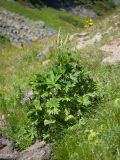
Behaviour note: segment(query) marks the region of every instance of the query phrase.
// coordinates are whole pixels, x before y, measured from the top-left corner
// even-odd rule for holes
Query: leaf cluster
[[[31,83],[32,88],[33,92],[33,96],[31,104],[29,105],[29,109],[28,116],[31,117],[34,122],[38,128],[43,138],[49,138],[59,130],[59,132],[61,128],[67,128],[77,123],[83,114],[89,111],[95,100],[96,94],[96,84],[91,77],[90,77],[88,72],[84,70],[82,66],[79,65],[69,53],[59,53],[56,61],[49,70],[44,73],[35,75],[35,76]]]

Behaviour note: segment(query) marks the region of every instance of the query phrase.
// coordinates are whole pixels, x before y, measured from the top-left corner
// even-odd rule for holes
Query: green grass
[[[86,160],[118,160],[120,157],[120,143],[119,139],[120,129],[120,120],[119,116],[120,112],[120,98],[118,101],[117,99],[112,102],[107,103],[102,106],[94,117],[89,119],[83,119],[81,120],[79,125],[74,126],[73,128],[69,129],[63,139],[56,144],[58,145],[54,145],[53,154],[53,160],[81,160],[79,159]]]
[[[0,0],[0,7],[3,7],[9,10],[19,14],[33,20],[37,21],[41,20],[45,22],[46,25],[53,28],[57,30],[61,29],[62,31],[66,33],[66,32],[69,33],[73,32],[78,31],[83,28],[84,24],[86,18],[78,16],[74,16],[64,10],[58,10],[51,8],[44,8],[40,9],[30,8],[26,6],[20,5],[19,3],[15,2],[10,2],[2,0]]]
[[[43,71],[44,66],[42,64],[41,60],[38,59],[37,56],[42,50],[52,42],[54,42],[54,38],[48,38],[50,39],[45,39],[40,41],[31,43],[30,45],[25,45],[20,48],[18,48],[9,44],[4,43],[4,47],[1,48],[1,42],[0,45],[0,117],[3,113],[6,117],[7,122],[11,125],[12,129],[8,127],[9,128],[5,128],[4,135],[5,135],[11,139],[19,149],[23,149],[27,147],[32,144],[36,135],[34,128],[31,121],[27,118],[27,115],[26,106],[23,107],[20,102],[20,98],[23,94],[24,93],[29,91],[30,89],[29,83],[33,76],[35,74]],[[9,113],[9,118],[8,116]],[[27,122],[27,127],[26,125]]]
[[[19,86],[23,91],[25,91],[29,89],[28,85],[30,80],[32,77],[36,72],[40,72],[42,68],[41,66],[41,62],[40,60],[36,58],[36,55],[43,50],[45,46],[50,44],[52,40],[52,42],[54,42],[54,38],[49,38],[51,39],[45,39],[41,41],[32,43],[33,44],[24,45],[23,47],[19,48],[16,47],[11,45],[6,44],[5,46],[1,48],[0,57],[0,94],[3,94],[8,104],[8,110],[10,105],[12,108],[12,103],[15,103],[10,101],[13,101],[11,100],[16,101],[16,94],[18,91]],[[14,109],[14,104],[13,107]]]
[[[4,48],[5,46],[10,44],[9,39],[6,37],[0,34],[0,50]]]

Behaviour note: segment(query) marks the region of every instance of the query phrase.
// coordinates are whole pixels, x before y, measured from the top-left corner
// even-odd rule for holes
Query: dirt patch
[[[72,41],[74,39],[76,39],[77,42],[76,49],[82,49],[89,46],[101,41],[103,37],[103,35],[99,32],[95,34],[95,35],[91,37],[88,32],[83,32],[81,33],[76,33],[70,36],[69,40]]]
[[[92,45],[96,43],[101,41],[103,37],[101,33],[100,32],[96,33],[91,39],[87,34],[87,36],[79,37],[78,39],[78,43],[76,48],[79,49],[84,48],[90,45]]]
[[[112,54],[107,57],[103,59],[102,63],[116,64],[117,63],[120,61],[120,37],[118,38],[117,38],[111,41],[107,44],[106,44],[99,49],[101,50],[108,53],[108,54]]]

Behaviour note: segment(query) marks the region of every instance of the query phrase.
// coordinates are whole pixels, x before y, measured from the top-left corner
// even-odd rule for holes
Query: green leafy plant
[[[28,116],[32,118],[32,121],[34,121],[38,128],[43,138],[48,138],[62,128],[66,127],[67,128],[77,123],[83,114],[90,110],[90,108],[93,104],[96,96],[95,90],[96,92],[96,84],[86,71],[75,61],[71,54],[70,54],[68,49],[66,49],[62,46],[62,47],[58,48],[57,52],[59,52],[57,58],[57,59],[49,70],[42,74],[37,74],[32,81],[31,84],[33,92],[33,98],[31,104],[29,105],[29,109]]]

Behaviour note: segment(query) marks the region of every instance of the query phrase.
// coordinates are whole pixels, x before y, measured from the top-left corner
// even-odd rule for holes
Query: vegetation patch
[[[84,28],[85,24],[85,20],[83,18],[83,21],[81,17],[81,21],[79,18],[79,20],[74,18],[73,16],[61,16],[59,17],[62,21],[63,20],[68,23],[71,24],[76,27],[83,28]]]
[[[59,49],[56,51],[58,54],[57,61],[53,64],[51,68],[46,72],[42,74],[38,74],[33,78],[35,79],[31,82],[33,93],[33,98],[29,106],[28,116],[31,117],[32,121],[36,124],[38,129],[43,138],[48,138],[48,139],[57,135],[57,132],[60,132],[61,128],[67,128],[75,124],[81,119],[82,115],[85,115],[86,113],[90,113],[93,109],[94,104],[96,100],[96,84],[90,76],[88,72],[83,69],[72,57],[70,52],[67,50],[63,49]]]
[[[86,160],[86,159],[93,160],[93,159],[98,160],[98,159],[103,160],[118,160],[120,157],[119,151],[120,149],[119,135],[120,133],[120,123],[119,119],[120,109],[120,99],[115,99],[114,101],[107,104],[107,103],[99,109],[97,115],[90,119],[82,119],[79,124],[68,130],[65,137],[55,145],[54,144],[53,156],[53,160],[67,160],[65,159],[72,160],[77,160],[81,159]]]
[[[10,42],[8,38],[0,34],[0,48],[1,50],[4,46],[5,48],[5,45],[10,43]]]

